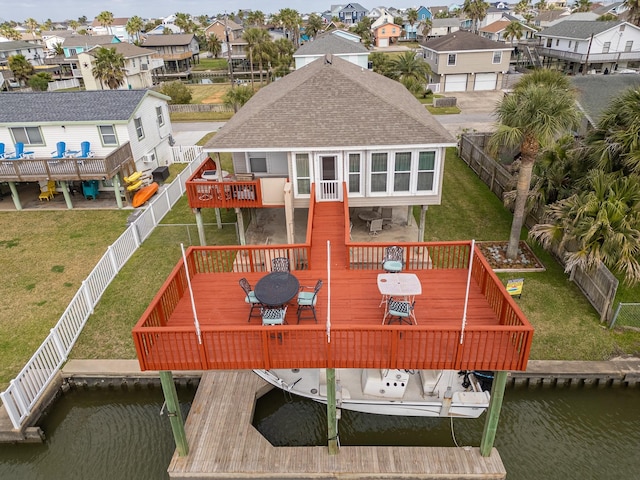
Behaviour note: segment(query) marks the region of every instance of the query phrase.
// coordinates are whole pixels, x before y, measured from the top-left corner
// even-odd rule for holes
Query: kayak
[[[138,207],[142,205],[150,199],[158,190],[158,183],[154,182],[149,185],[144,187],[137,191],[133,197],[132,202],[132,207]]]
[[[137,171],[127,177],[124,177],[124,181],[128,184],[132,184],[137,182],[140,178],[142,176],[142,172],[141,171]]]

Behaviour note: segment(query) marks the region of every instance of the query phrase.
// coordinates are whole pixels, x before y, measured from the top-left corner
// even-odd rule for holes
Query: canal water
[[[632,480],[640,478],[640,388],[520,388],[507,388],[496,440],[496,445],[507,470],[509,480],[586,479]],[[41,425],[48,438],[43,445],[0,445],[0,480],[72,479],[113,480],[155,480],[168,478],[166,470],[174,450],[171,428],[166,414],[160,415],[163,399],[161,389],[142,389],[136,390],[81,390],[69,392],[60,399]],[[341,445],[365,445],[478,446],[485,418],[453,420],[379,416],[343,411],[339,426]],[[324,406],[274,389],[260,400],[253,423],[274,445],[325,445],[326,413]],[[185,417],[195,392],[193,388],[184,387],[178,390]]]

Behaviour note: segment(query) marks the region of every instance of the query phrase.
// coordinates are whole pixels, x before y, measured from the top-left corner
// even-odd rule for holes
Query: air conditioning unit
[[[143,162],[146,163],[151,163],[155,161],[156,160],[155,153],[153,152],[149,153],[148,153],[143,156]]]

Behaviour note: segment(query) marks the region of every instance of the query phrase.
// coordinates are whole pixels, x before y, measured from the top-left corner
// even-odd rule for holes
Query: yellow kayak
[[[138,182],[128,185],[127,188],[128,191],[134,191],[138,189],[142,186],[142,180],[139,180]]]
[[[139,181],[140,177],[142,176],[142,172],[141,171],[137,171],[127,177],[124,177],[124,181],[129,184],[133,184]]]

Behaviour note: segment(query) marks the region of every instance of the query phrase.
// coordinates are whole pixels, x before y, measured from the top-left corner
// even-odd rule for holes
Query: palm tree
[[[386,54],[382,52],[378,51],[374,51],[369,54],[369,60],[371,61],[373,70],[374,72],[388,77],[393,79],[393,67],[391,63],[390,57]]]
[[[318,33],[322,32],[324,28],[324,24],[322,18],[318,15],[314,13],[310,15],[305,26],[305,31],[306,35],[310,38],[315,38]]]
[[[227,90],[222,99],[225,106],[232,107],[236,113],[244,104],[247,103],[254,93],[252,89],[246,86],[241,85],[235,88]]]
[[[55,55],[64,55],[64,49],[62,43],[63,42],[59,42],[54,44],[53,49]]]
[[[140,37],[140,32],[144,26],[144,22],[142,18],[138,16],[130,17],[125,26],[125,29],[130,36],[135,37],[136,43],[139,43]]]
[[[262,86],[263,80],[263,65],[268,65],[275,54],[275,48],[268,32],[263,29],[258,29],[260,33],[256,37],[256,42],[254,50],[254,59],[258,61],[260,74],[260,83]]]
[[[569,246],[569,253],[565,254],[566,271],[571,271],[577,266],[587,270],[593,268],[601,261],[609,268],[617,273],[622,274],[626,283],[632,285],[640,282],[640,264],[637,259],[640,252],[640,178],[636,175],[625,176],[620,173],[607,173],[593,169],[587,178],[588,188],[568,198],[552,204],[546,211],[545,223],[534,226],[530,233],[531,237],[539,241],[547,248],[552,245]]]
[[[595,128],[588,135],[586,140],[589,156],[594,163],[593,167],[608,172],[620,170],[627,174],[631,173],[640,174],[640,146],[638,140],[640,136],[640,87],[636,87],[627,90],[615,98],[604,112]]]
[[[515,9],[514,10],[516,14],[520,14],[522,15],[527,12],[530,8],[530,6],[531,0],[520,0],[516,5]]]
[[[574,6],[573,12],[589,12],[591,9],[591,0],[576,0]]]
[[[248,13],[246,17],[246,25],[262,28],[265,26],[265,15],[261,10],[256,10]]]
[[[518,40],[520,40],[524,34],[522,24],[518,21],[511,21],[505,28],[503,34],[503,38],[511,40],[510,41],[513,47],[513,39],[515,38]]]
[[[80,23],[76,20],[70,20],[69,22],[69,26],[74,32],[78,32],[77,31],[80,26]]]
[[[24,24],[31,34],[34,35],[39,26],[39,24],[36,19],[31,18],[29,18],[24,21]]]
[[[302,20],[298,11],[290,8],[282,8],[273,18],[274,22],[281,25],[286,31],[290,32],[292,38],[291,39],[295,47],[299,47],[299,40],[300,28],[302,24]]]
[[[431,19],[425,19],[422,23],[423,27],[421,32],[425,39],[425,40],[429,38],[428,37],[432,29],[433,24]]]
[[[32,64],[28,61],[24,55],[18,54],[19,55],[10,56],[8,59],[8,65],[10,70],[12,71],[15,78],[21,85],[24,85],[29,78],[34,72],[34,68]]]
[[[372,30],[371,32],[372,18],[364,16],[354,27],[350,29],[355,33],[360,36],[363,44],[368,48],[372,45],[373,41]]]
[[[125,59],[123,55],[119,53],[113,48],[99,47],[94,56],[95,59],[92,71],[94,78],[99,79],[102,89],[106,83],[109,89],[116,89],[124,84],[124,74]]]
[[[200,23],[201,27],[205,28],[208,26],[209,22],[209,17],[206,15],[202,14],[197,17],[198,22]]]
[[[414,8],[410,8],[406,13],[408,22],[410,25],[412,29],[418,18],[418,12]],[[417,34],[416,32],[416,36],[417,38]]]
[[[479,22],[485,18],[489,7],[489,4],[483,0],[465,0],[462,10],[467,16],[471,19],[474,26],[474,31],[477,35],[478,32]]]
[[[533,167],[538,157],[540,150],[550,145],[562,134],[576,127],[579,121],[579,115],[575,103],[575,96],[569,80],[560,71],[544,69],[536,71],[523,77],[514,88],[513,92],[505,96],[496,107],[495,114],[499,121],[496,132],[492,136],[489,143],[489,150],[495,153],[502,145],[511,148],[520,146],[521,156],[521,163],[518,176],[513,219],[507,253],[507,257],[512,259],[516,257],[524,218],[525,209],[530,187]]]
[[[270,65],[274,68],[274,74],[279,77],[283,77],[289,73],[290,73],[291,65],[293,61],[293,54],[295,50],[292,42],[285,38],[279,38],[274,43],[274,56]]]
[[[391,61],[391,65],[397,79],[402,82],[403,80],[411,78],[426,84],[428,76],[432,74],[429,64],[419,57],[412,51],[406,51]]]
[[[624,0],[624,6],[628,9],[627,20],[628,22],[640,27],[640,0]]]
[[[106,27],[108,32],[111,34],[111,26],[113,23],[114,18],[113,13],[112,13],[108,11],[104,11],[102,12],[96,16],[96,20],[100,23],[101,26]]]
[[[5,23],[5,24],[0,25],[0,35],[5,37],[9,39],[10,40],[20,40],[22,37],[20,33],[9,25],[10,24]]]
[[[207,48],[216,59],[222,53],[222,44],[216,35],[212,34],[207,39]]]
[[[257,28],[253,27],[245,30],[242,36],[243,40],[247,43],[247,49],[249,54],[249,58],[251,77],[251,82],[252,88],[255,92],[254,81],[254,55],[258,44],[262,41],[261,30]]]

